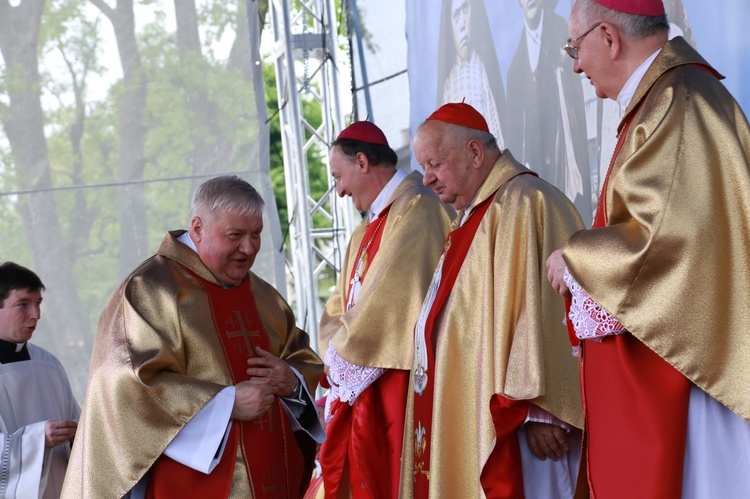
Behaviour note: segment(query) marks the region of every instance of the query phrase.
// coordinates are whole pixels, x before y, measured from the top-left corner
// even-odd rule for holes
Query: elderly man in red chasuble
[[[248,182],[232,175],[207,180],[195,192],[189,229],[167,233],[157,253],[134,270],[114,292],[101,315],[95,339],[85,403],[63,490],[64,498],[173,498],[180,497],[241,498],[302,497],[311,477],[316,442],[324,439],[312,398],[324,366],[308,344],[308,335],[296,327],[293,312],[275,289],[250,271],[261,245],[263,199]]]

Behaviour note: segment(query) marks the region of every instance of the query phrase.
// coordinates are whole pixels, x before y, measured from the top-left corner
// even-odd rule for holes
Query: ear
[[[355,157],[355,162],[357,166],[361,171],[361,173],[365,173],[365,174],[369,172],[370,164],[368,159],[366,155],[362,152],[358,152]]]
[[[191,221],[189,232],[190,236],[194,243],[200,243],[202,237],[202,233],[205,228],[203,222],[199,216],[194,216]]]
[[[603,39],[612,60],[618,59],[621,53],[622,47],[622,39],[618,31],[615,26],[607,22],[602,22],[598,29],[601,29],[603,34]]]
[[[471,139],[467,145],[467,149],[471,157],[472,164],[472,168],[476,169],[480,168],[483,162],[484,156],[484,152],[482,144],[477,139]]]

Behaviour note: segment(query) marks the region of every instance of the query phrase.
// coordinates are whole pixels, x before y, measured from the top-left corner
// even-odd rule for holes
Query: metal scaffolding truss
[[[295,306],[298,325],[309,333],[313,346],[317,346],[318,323],[322,312],[320,280],[326,276],[338,276],[347,240],[355,225],[355,212],[350,201],[338,198],[330,171],[327,171],[328,188],[324,195],[317,199],[311,193],[307,154],[308,150],[314,147],[325,154],[326,166],[329,145],[343,125],[343,115],[340,103],[338,85],[338,44],[333,0],[271,0],[270,11],[274,43],[275,67],[284,158],[285,181],[289,219],[289,229]],[[322,123],[316,127],[306,120],[302,112],[302,101],[308,99],[319,102],[322,110]]]

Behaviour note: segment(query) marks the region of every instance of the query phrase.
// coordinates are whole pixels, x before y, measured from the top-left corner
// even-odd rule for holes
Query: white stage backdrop
[[[408,42],[408,68],[411,99],[410,126],[412,133],[421,122],[442,103],[459,101],[463,98],[482,112],[495,136],[513,155],[563,191],[573,200],[588,225],[591,221],[602,180],[614,148],[614,133],[622,111],[614,101],[597,99],[588,80],[572,72],[572,60],[560,50],[569,36],[567,21],[572,0],[415,0],[406,2],[406,34]],[[750,77],[750,39],[742,34],[750,24],[750,10],[744,0],[726,0],[718,3],[695,0],[665,0],[665,6],[671,26],[670,36],[683,35],[720,72],[726,76],[725,84],[746,111],[750,108],[750,89],[740,83]]]

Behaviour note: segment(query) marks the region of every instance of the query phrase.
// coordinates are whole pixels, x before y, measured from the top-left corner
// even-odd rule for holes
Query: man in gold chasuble
[[[148,259],[129,275],[111,297],[100,318],[93,351],[86,398],[63,491],[65,498],[176,497],[300,497],[310,479],[315,442],[324,438],[311,397],[322,371],[322,362],[309,346],[307,334],[295,327],[295,319],[288,305],[275,289],[250,271],[261,242],[263,200],[252,186],[236,176],[214,177],[200,186],[194,195],[190,230],[169,232],[155,256]]]
[[[425,172],[424,183],[459,211],[446,242],[415,327],[413,372],[409,403],[413,405],[413,420],[407,422],[402,475],[402,496],[424,498],[528,497],[562,498],[574,496],[580,451],[581,403],[576,360],[572,358],[563,323],[565,303],[547,284],[544,263],[559,242],[565,241],[583,225],[577,211],[565,195],[516,161],[508,150],[500,151],[482,115],[466,103],[444,104],[417,129],[413,151]]]
[[[348,245],[344,265],[336,288],[327,303],[321,321],[319,350],[326,353],[325,360],[330,386],[326,408],[328,438],[322,447],[320,456],[326,497],[383,498],[396,497],[398,493],[409,372],[412,361],[413,328],[454,213],[428,188],[422,185],[422,177],[417,171],[408,174],[396,168],[397,157],[380,128],[369,122],[355,122],[341,132],[332,145],[330,167],[340,196],[351,196],[358,210],[365,212],[365,219],[355,230]]]

